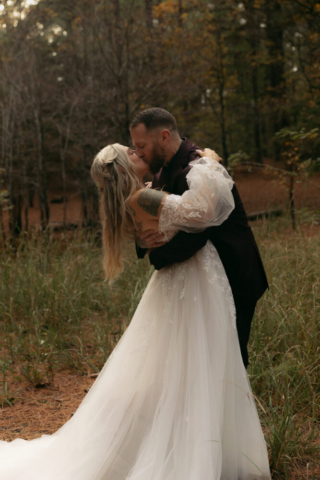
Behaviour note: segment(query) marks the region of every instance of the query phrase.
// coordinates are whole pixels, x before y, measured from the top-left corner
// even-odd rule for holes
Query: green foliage
[[[288,170],[296,173],[299,177],[304,176],[306,177],[310,175],[320,167],[320,158],[313,159],[313,158],[304,159],[305,155],[313,151],[312,145],[319,136],[319,129],[315,128],[308,131],[304,128],[297,130],[293,130],[286,128],[275,134],[282,142],[282,149],[281,154],[287,165]]]
[[[288,194],[289,206],[292,223],[292,228],[296,229],[296,212],[294,198],[294,190],[295,184],[303,182],[308,184],[312,188],[320,189],[317,184],[311,181],[309,177],[320,168],[320,158],[309,158],[305,159],[306,154],[313,151],[314,144],[319,135],[319,129],[316,128],[309,131],[304,128],[298,131],[285,128],[275,135],[282,142],[280,146],[280,154],[284,164],[276,166],[268,164],[259,163],[252,161],[249,156],[241,151],[231,155],[229,158],[229,165],[231,172],[244,165],[250,173],[254,167],[262,171],[273,174],[278,180],[280,185],[284,185],[288,190]]]
[[[240,151],[230,155],[228,162],[228,167],[232,170],[241,165],[247,165],[250,160],[250,159],[249,155],[244,152]]]

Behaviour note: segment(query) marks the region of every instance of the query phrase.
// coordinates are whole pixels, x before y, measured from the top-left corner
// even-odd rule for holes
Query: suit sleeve
[[[180,230],[191,233],[199,232],[213,226],[219,226],[229,217],[235,206],[232,190],[234,183],[232,179],[224,168],[217,162],[208,158],[203,158],[193,167],[187,175],[187,180],[189,188],[181,195],[169,194],[165,200],[159,221],[159,231],[166,231],[169,225],[173,230]]]
[[[147,249],[142,248],[136,243],[135,242],[136,252],[138,259],[143,259],[145,256],[147,252]]]
[[[204,247],[208,238],[206,232],[196,233],[188,233],[181,231],[176,235],[166,244],[151,251],[149,255],[150,263],[154,266],[156,270],[160,270],[165,267],[174,263],[186,261]],[[179,175],[176,180],[176,189],[177,193],[181,194],[188,189],[188,186],[186,178],[187,173],[189,172],[191,167],[188,165]]]
[[[187,189],[180,195],[170,194],[166,199],[161,215],[159,226],[161,231],[161,224],[165,228],[166,223],[172,226],[174,230],[181,230],[172,240],[162,247],[153,250],[150,254],[150,261],[158,270],[172,263],[185,261],[190,258],[205,245],[208,238],[207,228],[220,225],[227,219],[234,208],[234,199],[231,191],[234,183],[224,168],[217,162],[209,158],[202,158],[190,169],[185,178],[187,182]],[[165,219],[165,225],[160,221]]]
[[[166,244],[151,251],[149,256],[150,262],[155,268],[157,271],[171,264],[178,262],[182,262],[190,258],[198,251],[204,247],[208,239],[206,231],[199,233],[192,233],[192,234],[181,231],[173,237],[171,241]]]

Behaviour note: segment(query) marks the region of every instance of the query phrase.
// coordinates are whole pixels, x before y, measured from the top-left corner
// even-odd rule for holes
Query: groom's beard
[[[152,154],[152,159],[149,164],[149,169],[151,174],[154,175],[159,172],[159,171],[163,166],[165,162],[166,158],[166,154],[163,148],[159,145],[154,145],[153,151]]]

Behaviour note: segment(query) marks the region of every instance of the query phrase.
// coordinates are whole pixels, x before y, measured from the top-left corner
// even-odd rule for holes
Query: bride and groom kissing
[[[247,348],[252,320],[257,302],[267,288],[268,284],[265,272],[256,242],[249,226],[244,208],[235,184],[232,190],[235,206],[229,217],[221,225],[212,227],[200,233],[188,233],[181,231],[169,242],[162,246],[161,239],[163,235],[149,231],[139,234],[137,251],[139,259],[145,256],[147,249],[157,248],[152,250],[149,255],[150,263],[158,270],[176,262],[181,262],[190,258],[210,240],[217,250],[229,280],[236,308],[236,321],[242,358],[245,366],[248,367],[248,353]],[[140,159],[148,165],[150,173],[154,175],[151,188],[159,189],[181,196],[188,188],[186,177],[192,167],[190,163],[201,155],[200,149],[187,138],[180,139],[174,117],[164,110],[156,108],[152,108],[142,112],[136,116],[131,125],[131,134],[136,153]],[[216,159],[220,158],[215,154]]]
[[[0,442],[0,480],[270,480],[267,450],[245,367],[248,363],[247,345],[255,304],[268,286],[262,262],[239,195],[232,179],[214,152],[207,150],[202,154],[196,145],[179,135],[174,117],[167,111],[153,107],[139,113],[131,123],[131,135],[135,150],[116,144],[107,146],[98,153],[93,163],[91,173],[99,190],[103,231],[104,269],[109,280],[114,278],[123,270],[122,249],[126,235],[138,241],[137,251],[139,259],[148,254],[155,269],[130,324],[103,368],[93,386],[71,419],[57,433],[28,442],[18,439],[10,443]],[[149,170],[153,175],[152,188],[144,188],[143,179]]]

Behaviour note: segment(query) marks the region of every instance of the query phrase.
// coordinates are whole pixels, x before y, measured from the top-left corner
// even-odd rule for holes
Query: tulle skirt
[[[231,290],[218,254],[209,241],[206,246],[188,261],[176,264],[154,273],[131,322],[91,389],[72,418],[55,434],[28,441],[17,439],[10,443],[0,441],[0,480],[239,480],[270,479],[267,451],[257,412],[245,369],[242,362],[235,323],[235,311]]]

